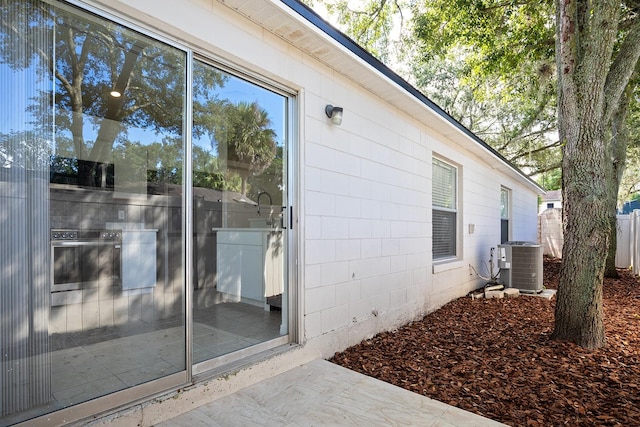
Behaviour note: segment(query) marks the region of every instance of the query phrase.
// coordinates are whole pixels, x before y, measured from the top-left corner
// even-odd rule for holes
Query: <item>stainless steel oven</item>
[[[121,254],[122,230],[85,230],[51,229],[52,284],[51,292],[69,291],[104,286],[121,286]]]

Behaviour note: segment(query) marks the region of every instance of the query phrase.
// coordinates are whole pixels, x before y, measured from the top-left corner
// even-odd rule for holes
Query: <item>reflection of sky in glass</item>
[[[33,79],[35,72],[29,69],[14,72],[7,64],[0,64],[0,93],[5,94],[5,98],[8,102],[0,120],[0,133],[8,133],[18,130],[25,129],[34,118],[27,110],[27,106],[33,104],[33,99],[37,94],[36,90],[37,86],[27,82]],[[286,101],[285,97],[261,87],[231,75],[226,75],[229,77],[222,88],[218,86],[215,90],[221,99],[225,99],[235,104],[242,102],[250,103],[255,102],[268,113],[272,128],[275,132],[277,145],[282,147],[285,130],[285,111]],[[161,141],[166,134],[158,134],[150,129],[126,126],[127,140],[145,145]],[[97,134],[96,123],[89,117],[85,116],[84,135],[88,142],[94,140]],[[198,146],[215,154],[216,150],[208,136],[204,135],[199,138],[194,137],[193,144]],[[71,138],[71,132],[67,129],[57,128],[58,136]]]
[[[235,104],[242,102],[255,102],[268,112],[268,116],[271,121],[271,125],[276,134],[276,140],[278,147],[283,145],[285,110],[286,101],[285,97],[236,77],[230,76],[223,87],[215,89],[221,99],[225,99]],[[166,134],[159,134],[149,129],[126,126],[127,140],[145,145],[161,141]],[[209,152],[217,154],[216,146],[212,146],[211,139],[206,134],[198,138],[194,136],[193,144],[199,146]],[[97,131],[92,120],[86,120],[85,125],[85,135],[89,141],[95,138]],[[65,136],[70,138],[71,134],[69,130],[64,130]]]
[[[278,146],[282,146],[284,142],[282,135],[284,135],[285,111],[286,100],[283,96],[241,79],[230,75],[229,79],[225,82],[224,87],[214,89],[221,99],[225,99],[235,104],[242,102],[255,102],[268,112],[268,116],[271,121],[271,125],[276,134],[276,141]],[[152,130],[141,128],[128,127],[127,130],[128,139],[133,142],[139,142],[145,145],[155,142],[160,142],[163,135],[158,135]],[[210,137],[206,135],[199,137],[193,136],[193,144],[198,146],[209,152],[216,154],[217,152],[216,147],[212,145]]]
[[[12,69],[6,64],[0,62],[0,93],[2,93],[5,101],[2,108],[3,114],[0,115],[0,133],[6,134],[15,131],[23,130],[27,127],[27,123],[33,120],[33,116],[27,110],[27,106],[31,104],[33,99],[37,94],[38,85],[34,81],[36,73],[33,67],[17,71]]]
[[[218,94],[221,100],[227,100],[235,104],[242,102],[252,103],[255,102],[263,109],[267,111],[271,123],[271,127],[276,134],[276,140],[278,147],[283,145],[285,110],[286,100],[284,96],[275,93],[264,88],[231,75],[225,74],[229,78],[225,82],[223,87],[218,87],[213,91]],[[212,145],[210,137],[205,135],[199,138],[193,137],[193,144],[198,146],[209,152],[216,153],[216,147]],[[204,66],[199,63],[198,66]]]
[[[33,126],[41,117],[29,110],[30,105],[36,112],[40,111],[37,109],[39,92],[50,88],[50,81],[44,81],[38,76],[35,65],[19,69],[14,69],[6,63],[0,63],[0,91],[3,95],[2,110],[0,117],[0,135],[3,139],[0,143],[0,167],[26,167],[28,162],[34,160],[36,154],[46,156],[51,152],[53,145],[49,118],[48,116],[40,126]],[[40,104],[40,109],[47,107]]]

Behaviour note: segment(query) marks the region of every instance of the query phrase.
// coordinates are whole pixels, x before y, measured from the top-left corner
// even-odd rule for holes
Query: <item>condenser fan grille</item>
[[[543,259],[542,246],[535,243],[527,242],[507,242],[499,247],[499,253],[501,257],[500,274],[500,282],[506,287],[510,287],[518,289],[525,292],[541,292],[543,289]]]

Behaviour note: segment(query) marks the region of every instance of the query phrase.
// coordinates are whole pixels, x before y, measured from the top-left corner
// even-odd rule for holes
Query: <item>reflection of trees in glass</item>
[[[0,0],[0,61],[15,70],[36,70],[40,79],[55,79],[54,91],[43,91],[34,98],[28,108],[33,118],[32,128],[48,134],[44,129],[52,122],[44,115],[51,115],[51,105],[55,100],[55,156],[51,156],[50,171],[62,182],[94,187],[104,185],[105,168],[116,159],[127,159],[127,164],[146,172],[147,180],[161,184],[180,184],[182,177],[182,136],[185,83],[185,54],[118,25],[69,8],[60,9],[40,1]],[[234,104],[220,97],[217,87],[223,87],[230,76],[214,68],[196,62],[193,78],[193,137],[207,136],[213,141],[210,152],[193,147],[194,185],[242,192],[246,195],[249,177],[260,173],[271,164],[276,154],[276,136],[266,112],[255,103]],[[17,159],[18,155],[9,151],[36,149],[27,137],[22,144],[16,144],[16,134],[1,134],[0,138],[12,138],[13,148],[2,147],[0,154],[4,162]],[[36,39],[50,40],[48,49],[35,49],[29,54],[15,55],[14,48],[19,45],[39,46]],[[143,141],[136,141],[132,132],[135,128],[147,131]],[[38,149],[49,148],[43,141]],[[37,30],[25,31],[28,26]]]
[[[156,142],[147,144],[128,142],[116,145],[114,149],[114,157],[119,158],[126,158],[128,165],[136,170],[146,171],[146,181],[152,183],[162,186],[168,184],[182,184],[182,161],[183,163],[182,140],[180,137],[166,137],[160,142]]]
[[[237,173],[241,179],[240,193],[245,197],[247,193],[247,181],[250,175],[260,174],[272,163],[276,154],[276,133],[271,127],[271,122],[266,111],[259,106],[256,102],[252,103],[241,102],[237,104],[227,103],[218,106],[218,114],[210,115],[213,135],[217,145],[220,161],[224,162],[227,168]]]
[[[282,146],[277,146],[274,159],[271,163],[261,174],[250,176],[248,180],[249,188],[247,195],[249,199],[257,201],[259,193],[265,191],[272,197],[273,205],[282,205],[282,196],[284,189],[284,185],[283,178],[284,174],[283,157],[284,150]]]
[[[229,188],[233,183],[234,179],[229,180],[230,177],[226,176],[225,172],[220,163],[218,157],[213,155],[211,152],[206,150],[201,147],[193,145],[192,150],[193,178],[193,186],[197,187],[215,189],[223,189],[235,191],[239,188],[239,183],[234,187]]]
[[[55,76],[55,93],[41,93],[39,98],[50,99],[53,94],[56,105],[56,135],[69,135],[77,162],[78,184],[95,187],[97,170],[101,163],[111,162],[115,140],[126,141],[126,128],[130,126],[152,130],[165,135],[181,135],[183,123],[185,55],[181,52],[145,38],[118,25],[98,20],[89,15],[73,14],[38,1],[2,0],[0,36],[0,59],[14,69],[25,69],[37,62],[48,65],[48,72]],[[23,40],[44,36],[34,31],[25,31],[26,26],[39,28],[56,45],[48,50],[34,50],[31,55],[17,58],[13,53],[14,46],[25,43],[36,46],[35,40]],[[46,121],[35,116],[35,126]],[[118,92],[121,96],[112,96],[111,91]],[[41,78],[47,74],[39,71]],[[40,114],[50,113],[45,109]],[[183,140],[175,139],[181,145]]]
[[[34,162],[39,162],[43,159],[48,159],[50,147],[48,141],[43,140],[38,133],[31,131],[25,131],[23,132],[12,132],[5,134],[0,134],[0,167],[10,167],[26,169],[42,170],[47,164],[31,164]]]
[[[23,17],[29,13],[38,14],[38,8],[27,2],[1,0],[0,15],[0,63],[6,64],[0,70],[2,81],[11,85],[20,84],[31,88],[36,87],[38,83],[47,82],[51,80],[47,64],[36,55],[29,56],[29,52],[35,53],[47,43],[47,28],[32,26]],[[50,117],[41,118],[38,128],[32,127],[29,122],[33,120],[29,113],[35,116],[38,112],[50,109],[51,101],[50,97],[42,97],[35,99],[27,109],[19,112],[13,109],[22,108],[23,102],[12,98],[12,91],[4,94],[3,114],[5,119],[0,124],[0,164],[5,168],[16,168],[34,170],[47,170],[50,151],[50,136],[52,132],[52,121]],[[25,123],[16,123],[12,120],[20,116],[24,117]],[[28,46],[21,42],[26,33],[30,39]]]

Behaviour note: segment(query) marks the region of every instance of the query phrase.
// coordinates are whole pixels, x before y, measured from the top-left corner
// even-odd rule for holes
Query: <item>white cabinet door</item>
[[[260,303],[264,302],[263,272],[264,268],[263,239],[263,231],[219,231],[217,237],[218,241],[217,248],[217,290],[224,294],[227,301],[233,301],[248,300]]]
[[[241,297],[256,301],[263,301],[264,297],[263,286],[263,250],[262,245],[258,246],[247,246],[242,247],[242,261],[241,280],[242,284]]]
[[[122,232],[122,284],[123,290],[128,290],[154,287],[156,284],[156,230],[127,230]]]
[[[240,300],[241,284],[242,258],[242,246],[234,244],[220,243],[221,235],[226,233],[218,232],[217,259],[217,291],[226,294],[226,298],[236,302]]]
[[[284,293],[283,258],[283,245],[282,232],[272,232],[265,234],[264,239],[263,259],[264,267],[264,296],[269,297],[278,295]]]

